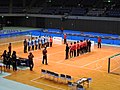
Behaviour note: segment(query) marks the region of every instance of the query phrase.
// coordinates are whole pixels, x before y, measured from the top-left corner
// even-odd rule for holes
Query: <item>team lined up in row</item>
[[[78,56],[81,54],[88,52],[91,52],[91,41],[89,40],[83,40],[85,41],[81,40],[73,43],[71,42],[69,46],[67,42],[66,47],[66,51],[65,49],[66,53],[66,58],[64,59],[68,59],[70,54],[70,58]]]
[[[24,53],[27,53],[27,49],[28,51],[40,49],[46,47],[52,47],[52,44],[53,40],[51,36],[50,37],[44,36],[40,36],[38,37],[32,37],[30,40],[29,38],[27,42],[26,38],[23,43],[24,45]]]

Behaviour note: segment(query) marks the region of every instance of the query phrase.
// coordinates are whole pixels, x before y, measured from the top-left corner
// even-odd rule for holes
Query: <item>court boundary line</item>
[[[34,81],[38,79],[42,77],[39,77],[35,78],[29,81],[39,84],[53,88],[61,90],[65,90],[67,89],[57,87],[53,85],[51,85],[44,83],[36,81]]]

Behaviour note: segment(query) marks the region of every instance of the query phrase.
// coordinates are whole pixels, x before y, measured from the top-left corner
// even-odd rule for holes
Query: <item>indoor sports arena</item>
[[[119,85],[120,77],[120,17],[120,0],[0,0],[0,90],[120,90],[120,83]]]

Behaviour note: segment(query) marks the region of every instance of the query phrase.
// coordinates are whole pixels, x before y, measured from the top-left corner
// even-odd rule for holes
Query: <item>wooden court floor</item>
[[[86,90],[120,90],[120,75],[109,74],[107,73],[108,61],[108,57],[109,57],[120,52],[120,47],[104,46],[100,49],[97,48],[95,44],[94,50],[90,53],[85,54],[78,57],[67,59],[69,60],[65,60],[65,45],[59,45],[53,44],[53,46],[54,47],[46,49],[48,50],[48,65],[45,65],[41,64],[42,58],[42,51],[40,50],[33,51],[34,57],[34,67],[33,71],[27,70],[19,70],[15,72],[12,71],[12,67],[11,70],[7,70],[7,72],[12,73],[12,75],[5,77],[5,78],[19,82],[40,88],[44,90],[68,90],[70,89],[66,85],[62,83],[49,80],[48,79],[40,78],[40,71],[41,69],[45,69],[53,71],[59,73],[67,74],[70,75],[76,79],[73,80],[77,81],[76,80],[83,77],[88,77],[92,78],[92,80],[89,88],[86,88]],[[0,56],[5,49],[7,50],[8,44],[8,42],[15,42],[13,43],[12,44],[12,50],[14,50],[17,52],[17,56],[27,58],[28,54],[29,53],[24,54],[23,51],[23,42],[19,40],[21,40],[29,37],[20,36],[22,37],[10,38],[4,39],[0,39]]]

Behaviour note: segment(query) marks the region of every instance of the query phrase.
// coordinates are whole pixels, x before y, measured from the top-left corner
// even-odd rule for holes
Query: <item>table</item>
[[[89,86],[90,82],[89,78],[81,78],[75,82],[77,85],[81,85],[81,83],[84,87],[85,83],[89,89]]]

